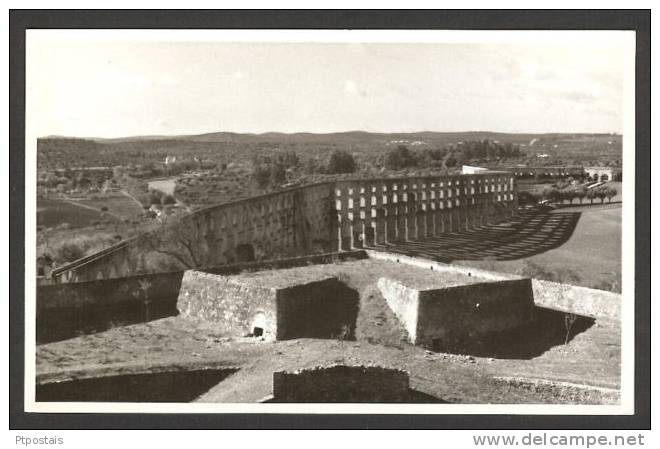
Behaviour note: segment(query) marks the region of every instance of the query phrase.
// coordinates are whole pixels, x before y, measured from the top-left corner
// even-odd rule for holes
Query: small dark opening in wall
[[[259,327],[255,327],[252,332],[253,336],[258,337],[264,336],[263,335],[263,328]]]

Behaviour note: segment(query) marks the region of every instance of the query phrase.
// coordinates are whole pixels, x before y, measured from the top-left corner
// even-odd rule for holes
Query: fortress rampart
[[[506,220],[514,214],[517,206],[517,197],[514,176],[510,173],[490,171],[476,174],[427,177],[387,178],[327,182],[289,189],[198,210],[167,227],[149,232],[54,270],[52,276],[55,282],[79,282],[146,274],[162,271],[153,261],[152,256],[168,257],[182,269],[191,268],[200,269],[228,264],[268,260],[359,248],[372,248],[399,241],[420,240],[430,236],[461,230]]]

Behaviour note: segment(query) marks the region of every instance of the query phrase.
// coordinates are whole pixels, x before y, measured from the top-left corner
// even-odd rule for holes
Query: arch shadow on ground
[[[417,241],[398,242],[381,246],[382,249],[411,256],[423,257],[440,262],[449,263],[456,260],[512,260],[530,257],[561,246],[572,236],[582,212],[570,212],[530,211],[519,213],[514,220],[504,223],[484,226],[465,231],[448,233]]]

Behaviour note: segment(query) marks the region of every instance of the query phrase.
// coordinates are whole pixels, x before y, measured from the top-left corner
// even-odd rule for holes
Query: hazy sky
[[[249,132],[329,132],[355,130],[388,132],[481,130],[511,132],[622,132],[622,88],[625,47],[615,40],[545,44],[463,44],[305,43],[63,42],[53,39],[29,46],[27,83],[33,109],[29,118],[38,136],[55,135],[107,137],[156,134],[187,134],[220,131]]]

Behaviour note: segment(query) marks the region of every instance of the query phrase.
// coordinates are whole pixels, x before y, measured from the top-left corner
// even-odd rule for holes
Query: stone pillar
[[[352,247],[351,243],[352,235],[350,223],[348,219],[339,215],[338,238],[339,236],[339,249],[342,251],[349,251]]]
[[[364,236],[364,246],[371,247],[375,246],[375,228],[374,225],[376,224],[369,219],[369,221],[365,221]]]
[[[426,223],[426,238],[431,237],[435,235],[435,211],[430,209],[428,210],[427,210],[425,215]]]
[[[393,204],[389,204],[386,208],[386,243],[394,243],[397,239],[397,217],[396,212],[397,206]]]
[[[475,229],[479,226],[478,221],[478,210],[475,203],[475,205],[471,205],[470,213],[471,215],[471,228]]]
[[[351,224],[352,240],[352,244],[353,248],[357,248],[360,249],[364,247],[364,221],[360,219],[354,219]]]
[[[386,220],[385,209],[381,206],[376,208],[376,217],[374,221],[375,225],[375,241],[376,245],[384,245],[386,242]]]
[[[417,226],[417,239],[425,239],[427,236],[426,217],[427,213],[420,208],[417,212],[416,216]]]
[[[396,241],[406,241],[406,211],[404,203],[398,203],[396,206]]]
[[[418,208],[417,203],[417,192],[407,191],[407,200],[406,204],[407,208],[406,221],[407,230],[406,239],[410,241],[411,240],[417,240],[418,236],[417,211]]]
[[[442,226],[441,211],[437,208],[436,204],[436,209],[432,211],[433,217],[434,231],[433,235],[438,235],[442,233]]]
[[[409,241],[416,240],[417,238],[416,210],[416,207],[413,205],[407,205],[406,222],[406,240]]]
[[[465,223],[463,215],[464,215],[463,212],[462,208],[459,207],[455,209],[456,218],[456,222],[457,226],[456,225],[457,231],[461,232],[465,230]]]

